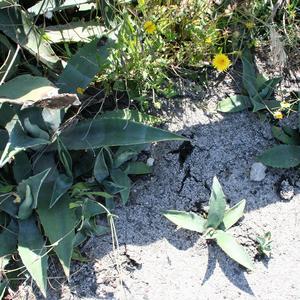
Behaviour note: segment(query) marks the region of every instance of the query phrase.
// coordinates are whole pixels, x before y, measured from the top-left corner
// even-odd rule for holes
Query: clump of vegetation
[[[237,242],[231,234],[227,232],[243,215],[246,201],[242,200],[232,207],[233,208],[226,209],[226,200],[220,184],[217,178],[214,176],[209,203],[209,208],[207,218],[192,212],[188,212],[171,210],[164,212],[164,216],[180,228],[182,228],[198,232],[207,240],[214,240],[221,249],[230,257],[241,265],[250,270],[254,270],[254,267],[251,259],[244,248]]]
[[[257,244],[258,242],[257,248],[259,255],[263,257],[264,256],[265,256],[269,258],[271,257],[272,243],[272,241],[271,232],[266,232],[264,235],[257,237]]]

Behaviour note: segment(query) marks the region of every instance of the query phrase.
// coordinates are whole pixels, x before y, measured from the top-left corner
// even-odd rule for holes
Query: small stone
[[[294,191],[294,187],[287,181],[289,180],[283,180],[280,185],[280,197],[285,200],[291,200],[295,194]]]
[[[154,163],[154,158],[150,157],[147,159],[147,165],[150,167],[152,167]]]
[[[253,164],[251,168],[250,175],[250,180],[260,182],[258,181],[262,181],[265,177],[266,176],[265,172],[267,168],[262,163],[258,162]]]

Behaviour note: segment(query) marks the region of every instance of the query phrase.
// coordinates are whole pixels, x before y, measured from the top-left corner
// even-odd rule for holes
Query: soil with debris
[[[48,299],[111,299],[148,300],[245,299],[300,299],[300,175],[297,169],[292,170],[266,169],[266,174],[260,174],[259,182],[251,180],[250,175],[256,156],[274,144],[270,124],[259,120],[257,116],[249,112],[222,115],[216,112],[216,103],[227,95],[231,95],[237,92],[241,86],[237,77],[240,69],[220,78],[206,91],[171,104],[164,113],[168,121],[166,125],[168,129],[186,136],[190,140],[183,143],[176,142],[160,143],[150,147],[148,157],[154,158],[154,170],[152,175],[136,180],[128,205],[118,207],[114,213],[118,216],[115,220],[119,246],[114,252],[111,236],[94,237],[87,242],[81,250],[91,261],[87,263],[74,263],[70,283],[63,283],[60,289],[50,288]],[[245,246],[255,263],[255,271],[249,273],[229,258],[213,243],[207,244],[199,234],[184,230],[176,230],[175,226],[161,215],[163,210],[172,209],[201,212],[206,208],[213,176],[216,175],[220,181],[231,207],[243,198],[247,200],[245,217],[229,231]],[[273,242],[271,259],[257,260],[256,237],[271,230]],[[19,295],[23,300],[30,293],[29,288],[21,291]],[[291,81],[282,83],[282,89],[292,90]]]

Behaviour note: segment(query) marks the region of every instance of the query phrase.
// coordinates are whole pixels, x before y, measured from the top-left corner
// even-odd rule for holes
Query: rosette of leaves
[[[252,109],[253,112],[256,112],[267,109],[268,111],[272,111],[280,108],[280,102],[273,99],[274,90],[283,78],[279,77],[270,79],[266,79],[264,76],[256,74],[255,67],[252,56],[248,48],[243,51],[242,59],[243,71],[242,80],[244,93],[231,96],[223,100],[218,103],[218,111],[227,113],[228,112],[237,112],[242,111],[248,109]]]
[[[119,111],[103,114],[97,117],[80,121],[64,130],[67,107],[55,108],[47,106],[49,99],[40,98],[40,92],[51,87],[50,82],[31,76],[31,77],[7,83],[0,87],[0,133],[1,137],[0,150],[0,165],[1,170],[0,183],[0,264],[1,279],[0,292],[8,285],[10,273],[16,264],[12,258],[17,259],[18,267],[23,272],[25,268],[32,277],[43,294],[46,295],[47,281],[48,257],[53,254],[57,256],[66,276],[69,277],[71,260],[74,255],[74,248],[81,244],[85,239],[93,234],[102,234],[108,230],[104,227],[99,225],[96,220],[98,215],[106,215],[110,212],[104,205],[113,206],[113,196],[119,194],[124,204],[128,200],[131,181],[129,177],[132,174],[146,174],[152,170],[146,165],[137,161],[131,161],[147,143],[170,140],[185,140],[180,136],[146,124],[152,119],[136,111]],[[30,97],[23,87],[24,82],[38,84],[30,87]],[[29,98],[33,100],[40,99],[27,107]],[[25,91],[22,96],[19,91]],[[93,185],[87,185],[91,181]]]
[[[171,210],[164,212],[164,216],[180,228],[182,228],[198,232],[207,240],[214,240],[221,249],[231,258],[249,270],[253,270],[254,268],[252,261],[246,251],[234,238],[227,230],[231,228],[243,215],[246,201],[242,200],[234,206],[226,210],[226,202],[224,193],[218,179],[214,176],[211,194],[209,202],[209,208],[207,218],[193,212],[190,212]]]

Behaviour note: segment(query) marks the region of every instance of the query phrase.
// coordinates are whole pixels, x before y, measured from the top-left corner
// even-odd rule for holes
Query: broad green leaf
[[[213,236],[217,243],[224,252],[231,258],[237,262],[241,265],[250,270],[254,270],[254,266],[252,261],[245,249],[228,233],[221,230],[216,230]]]
[[[57,131],[62,121],[65,114],[66,109],[58,109],[44,108],[42,112],[42,116],[45,123],[47,127],[48,131],[54,132]]]
[[[4,296],[6,289],[8,285],[8,281],[3,280],[5,281],[0,281],[0,300],[2,300]]]
[[[49,208],[52,208],[60,199],[71,187],[73,183],[73,178],[68,176],[64,174],[59,174],[56,178],[54,182],[52,195]]]
[[[292,145],[300,145],[300,135],[297,129],[294,130],[290,128],[284,127],[283,128],[274,126],[272,128],[272,132],[275,138],[281,142],[285,144]]]
[[[32,173],[31,164],[25,151],[21,151],[23,152],[19,152],[15,157],[15,159],[13,165],[13,169],[14,177],[17,183],[19,183],[32,175]]]
[[[30,122],[29,118],[25,118],[27,119],[24,119],[24,128],[28,134],[34,138],[38,138],[46,140],[49,140],[49,135],[46,131],[42,130],[39,126]]]
[[[9,138],[9,136],[6,130],[2,129],[0,129],[0,154],[1,156],[1,151],[3,151],[4,150]]]
[[[140,112],[140,111],[126,108],[128,109],[122,109],[111,111],[107,111],[102,113],[98,118],[113,118],[124,119],[146,124],[151,125],[153,125],[161,122],[161,119],[155,116]]]
[[[203,233],[206,220],[201,216],[195,213],[191,212],[180,211],[172,210],[168,210],[163,213],[164,216],[176,225],[181,228],[187,229],[193,231],[200,232],[198,233]]]
[[[246,200],[243,199],[235,205],[229,209],[225,211],[225,212],[222,224],[224,225],[225,229],[226,230],[227,230],[231,227],[243,216],[246,203]]]
[[[122,170],[118,169],[113,169],[110,174],[113,182],[118,185],[124,187],[124,190],[120,191],[120,193],[123,205],[124,204],[128,202],[129,197],[131,185],[131,181],[130,179]]]
[[[18,185],[17,190],[18,193],[21,198],[26,199],[21,203],[20,207],[19,212],[19,217],[22,219],[26,218],[31,214],[32,210],[36,208],[37,206],[38,199],[40,194],[40,190],[42,185],[50,171],[50,169],[47,169],[42,172],[36,175],[30,177],[25,180],[24,180]]]
[[[269,99],[274,92],[276,85],[280,83],[282,79],[282,77],[278,77],[276,78],[275,78],[265,81],[260,88],[259,91],[260,96],[265,100]]]
[[[32,216],[32,218],[25,220],[19,221],[18,249],[18,251],[23,263],[38,286],[45,297],[46,297],[47,283],[48,256],[47,256],[46,252],[45,242],[41,233],[36,224],[36,220]]]
[[[238,112],[246,109],[251,107],[251,102],[248,96],[238,95],[234,95],[222,100],[218,103],[218,108],[217,106],[218,111],[223,112]]]
[[[104,180],[102,183],[102,184],[107,192],[111,194],[116,194],[121,192],[127,189],[126,188],[126,187],[117,184],[108,180]]]
[[[60,161],[63,165],[68,177],[72,178],[73,177],[72,168],[72,159],[69,152],[61,140],[58,137],[58,152]]]
[[[109,63],[108,59],[110,52],[110,48],[114,47],[114,42],[111,38],[103,37],[100,39],[96,39],[85,45],[79,49],[77,53],[69,60],[67,65],[60,76],[57,85],[60,89],[61,92],[70,93],[76,93],[77,88],[86,89],[94,78],[96,74],[100,73]]]
[[[119,147],[115,154],[114,153],[113,166],[114,168],[118,168],[127,161],[131,159],[136,157],[145,147],[144,143],[140,145],[136,145],[124,146]]]
[[[37,101],[38,101],[44,98],[48,98],[53,92],[57,90],[51,82],[47,79],[43,77],[34,76],[26,74],[27,75],[20,75],[0,86],[0,102],[7,102],[14,103],[20,105],[30,105]]]
[[[75,235],[75,228],[78,221],[76,218],[74,210],[69,208],[70,200],[68,195],[63,196],[51,209],[49,207],[50,205],[52,186],[48,184],[42,186],[42,191],[39,198],[37,211],[44,230],[45,234],[49,239],[51,244],[52,244],[67,277],[69,277],[70,270],[70,266],[71,258],[73,250],[73,242]]]
[[[8,37],[35,56],[39,60],[50,68],[53,69],[58,69],[61,67],[60,60],[56,54],[55,54],[50,45],[43,37],[41,33],[38,30],[33,21],[25,11],[21,9],[21,6],[14,6],[6,8],[0,10],[0,17],[1,21],[0,26],[0,30],[5,33]]]
[[[106,161],[104,153],[107,150],[104,148],[102,149],[101,149],[96,158],[94,168],[93,173],[97,181],[100,183],[109,176],[109,170]]]
[[[142,162],[129,162],[126,167],[124,171],[124,173],[128,174],[137,175],[148,174],[152,172],[152,167],[151,167],[146,164]]]
[[[73,243],[74,248],[77,247],[85,241],[88,237],[87,235],[80,231],[78,231],[75,236],[74,241],[74,245]]]
[[[11,220],[10,224],[6,227],[8,228],[3,228],[1,232],[0,233],[0,257],[1,257],[13,254],[16,250],[17,249],[18,235],[18,225],[15,220]]]
[[[14,196],[10,193],[8,193],[0,195],[0,210],[4,211],[5,212],[11,216],[15,218],[17,215],[19,208],[19,204],[15,203],[16,197]]]
[[[250,98],[255,97],[258,93],[256,87],[256,74],[254,65],[252,57],[250,52],[249,49],[245,49],[242,56],[243,72],[243,84],[248,93],[250,97]]]
[[[86,219],[90,219],[90,218],[101,214],[105,214],[106,212],[106,211],[98,202],[88,199],[86,199],[83,204],[83,217]]]
[[[105,30],[106,30],[104,26],[100,26],[98,22],[92,21],[87,22],[70,22],[66,24],[62,24],[51,26],[45,27],[45,33],[50,43],[73,42],[86,42],[84,43],[90,42],[92,38],[98,37],[99,38],[104,35]]]
[[[300,146],[292,145],[277,145],[265,151],[264,153],[257,157],[257,160],[267,166],[273,167],[276,168],[290,168],[298,166],[300,163]]]
[[[78,123],[74,126],[68,128],[60,134],[60,138],[69,150],[74,150],[91,149],[111,146],[132,145],[171,140],[186,140],[186,138],[180,136],[163,130],[127,120],[117,119],[103,119],[91,120],[87,119]]]
[[[211,190],[211,194],[209,202],[209,207],[207,220],[206,224],[206,228],[212,228],[217,229],[218,227],[221,223],[224,217],[224,216],[226,205],[225,195],[224,194],[221,186],[216,176],[215,178],[214,176]]]
[[[260,91],[261,91],[261,90],[264,86],[264,84],[268,81],[268,77],[267,79],[264,75],[261,74],[258,74],[256,78],[256,80],[255,85],[257,90]]]
[[[0,103],[0,127],[6,127],[7,123],[11,121],[14,116],[15,116],[19,109],[19,107],[17,106],[12,105],[8,103]]]
[[[6,126],[6,128],[9,134],[9,139],[4,150],[0,159],[0,168],[4,166],[11,159],[18,153],[29,148],[31,148],[49,144],[48,140],[37,138],[33,138],[29,136],[25,133],[19,120],[17,116],[15,116],[14,119],[9,122]]]

